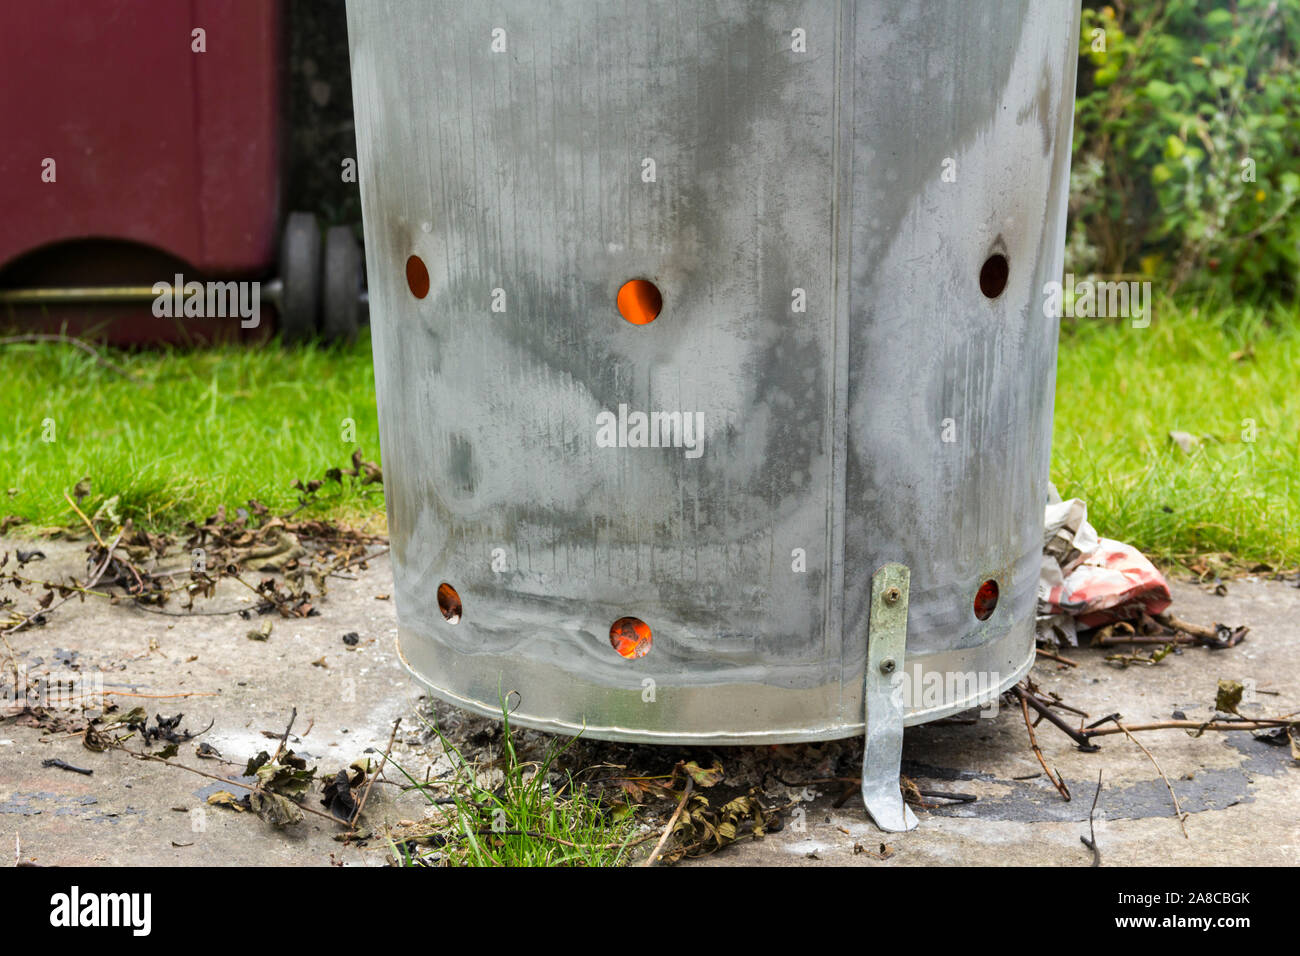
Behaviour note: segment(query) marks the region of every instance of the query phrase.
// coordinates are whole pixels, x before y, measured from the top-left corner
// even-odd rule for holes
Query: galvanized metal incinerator
[[[480,714],[500,713],[505,698],[520,726],[648,743],[750,744],[823,740],[866,732],[863,794],[872,818],[886,830],[916,825],[897,788],[902,729],[992,701],[1029,669],[1046,497],[1058,320],[1044,314],[1044,286],[1062,273],[1079,0],[755,2],[740,0],[521,0],[463,4],[349,1],[348,10],[375,364],[401,651],[408,668],[438,696]]]

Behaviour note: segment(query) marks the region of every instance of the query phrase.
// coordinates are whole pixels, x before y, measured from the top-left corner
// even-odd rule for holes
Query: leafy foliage
[[[1118,0],[1101,7],[1090,0],[1083,11],[1067,263],[1072,272],[1117,275],[1137,272],[1164,279],[1167,293],[1179,288],[1211,288],[1254,299],[1295,297],[1300,264],[1300,216],[1293,215],[1300,190],[1300,69],[1295,68],[1300,44],[1300,0]]]

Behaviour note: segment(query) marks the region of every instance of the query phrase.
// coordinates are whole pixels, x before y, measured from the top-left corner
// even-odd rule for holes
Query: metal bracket
[[[900,832],[916,828],[919,821],[903,799],[899,779],[903,733],[904,701],[898,681],[903,678],[906,646],[910,569],[902,564],[885,564],[872,576],[872,594],[867,639],[867,658],[864,679],[865,735],[862,782],[862,793],[867,812],[877,827],[886,832]]]

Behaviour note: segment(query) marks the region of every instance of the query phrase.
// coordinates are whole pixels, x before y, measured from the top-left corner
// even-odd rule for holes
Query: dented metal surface
[[[864,636],[874,571],[892,561],[911,568],[905,685],[908,724],[962,710],[1018,679],[1032,662],[1034,606],[1048,468],[1057,320],[1043,317],[1041,288],[1061,273],[1078,22],[1078,0],[997,3],[809,2],[754,4],[733,0],[445,4],[348,2],[376,375],[402,652],[412,670],[444,698],[490,714],[510,691],[518,724],[621,740],[738,742],[830,739],[863,731]],[[614,305],[623,282],[648,278],[662,291],[663,313],[645,326],[625,322]],[[624,615],[643,619],[654,631],[650,653],[631,661],[611,650],[609,627]],[[682,425],[654,447],[637,447],[639,413],[679,413]],[[980,291],[981,266],[996,253],[1010,262],[1005,291],[992,300]],[[994,579],[1001,597],[988,621],[971,613],[976,590]],[[442,581],[460,593],[464,616],[449,624],[435,600]],[[428,294],[417,299],[404,272],[413,254],[428,268]]]

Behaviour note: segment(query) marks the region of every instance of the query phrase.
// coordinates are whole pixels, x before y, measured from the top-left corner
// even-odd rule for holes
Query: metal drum
[[[506,697],[518,725],[617,740],[707,744],[817,741],[868,731],[868,762],[896,773],[900,729],[992,700],[1030,668],[1049,458],[1058,321],[1044,307],[1044,287],[1062,273],[1079,0],[749,3],[744,0],[528,0],[470,3],[349,1],[348,12],[379,412],[402,657],[436,695],[479,713],[499,714]]]

